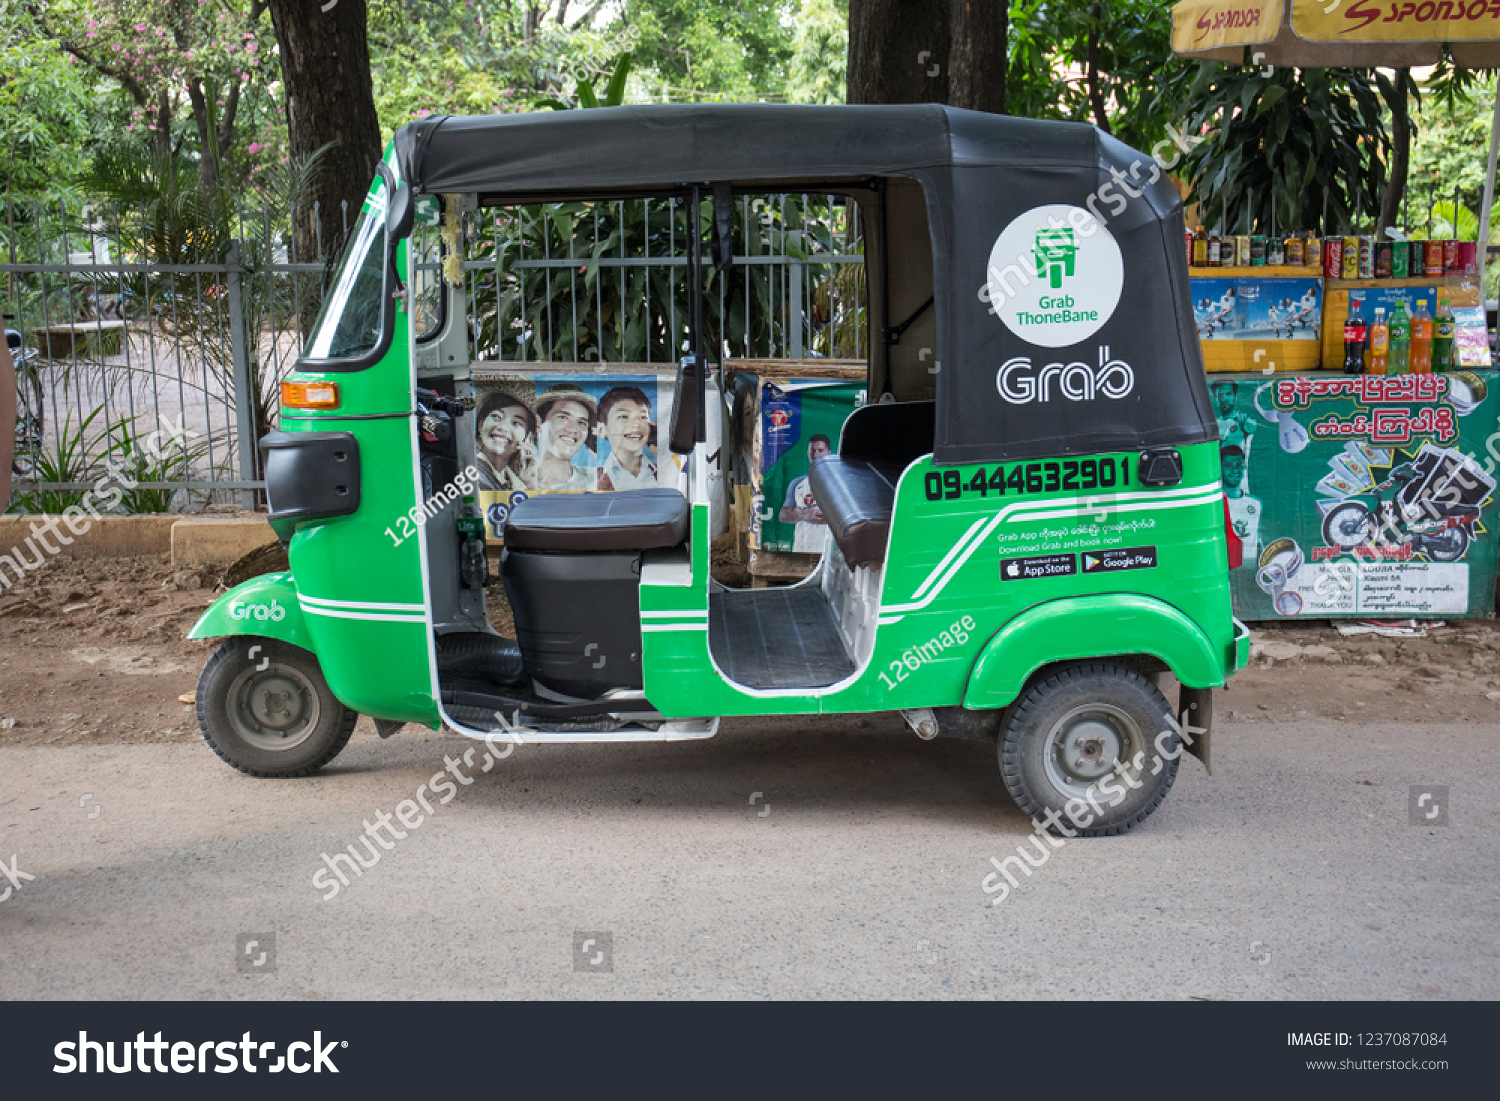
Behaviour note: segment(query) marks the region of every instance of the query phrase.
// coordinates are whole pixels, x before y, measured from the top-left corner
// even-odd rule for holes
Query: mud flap
[[[1201,760],[1207,772],[1211,775],[1210,744],[1213,715],[1213,688],[1190,688],[1184,685],[1180,687],[1178,710],[1183,742],[1189,752]]]

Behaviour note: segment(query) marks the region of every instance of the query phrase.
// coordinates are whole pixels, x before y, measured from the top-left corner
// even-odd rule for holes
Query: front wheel
[[[1154,685],[1140,674],[1115,664],[1089,663],[1067,667],[1032,684],[1019,699],[999,742],[1001,774],[1011,795],[1027,814],[1065,836],[1106,836],[1125,832],[1155,812],[1174,782],[1181,753],[1180,737],[1172,722],[1172,708]]]
[[[1373,538],[1375,518],[1363,504],[1357,501],[1345,501],[1335,506],[1324,518],[1322,532],[1325,543],[1329,546],[1347,549],[1366,544]]]
[[[234,768],[256,777],[293,777],[310,775],[327,765],[347,744],[358,716],[331,694],[314,654],[290,644],[266,638],[239,635],[224,642],[210,658],[199,679],[196,695],[196,713],[202,734],[214,752]]]

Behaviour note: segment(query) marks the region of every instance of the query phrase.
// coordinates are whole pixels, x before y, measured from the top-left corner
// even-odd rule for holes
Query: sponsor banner
[[[1222,478],[1232,526],[1244,544],[1243,565],[1230,573],[1235,614],[1245,620],[1342,617],[1373,618],[1488,616],[1493,614],[1499,540],[1496,489],[1500,471],[1500,381],[1491,370],[1437,375],[1351,376],[1325,374],[1219,377],[1209,383],[1219,429]]]
[[[1241,278],[1192,277],[1190,283],[1195,320],[1200,340],[1302,340],[1317,342],[1321,338],[1323,281],[1317,278],[1248,277]]]
[[[479,471],[479,499],[489,543],[502,543],[504,523],[515,504],[537,494],[610,492],[653,487],[683,488],[683,462],[666,447],[665,433],[670,422],[673,381],[668,367],[660,375],[639,373],[615,375],[556,373],[528,375],[487,372],[476,384],[476,466]]]
[[[1258,2],[1242,0],[1190,0],[1175,5],[1172,10],[1173,25],[1172,49],[1180,54],[1270,41],[1280,28],[1284,9],[1280,0],[1262,0]]]
[[[1300,37],[1313,41],[1342,42],[1444,42],[1500,39],[1500,0],[1420,0],[1352,0],[1334,5],[1300,0],[1292,8],[1292,27]]]
[[[742,372],[736,376],[733,481],[750,487],[749,550],[766,552],[821,554],[829,529],[811,489],[808,473],[813,456],[836,452],[844,423],[865,391],[865,383],[810,379],[765,378]]]

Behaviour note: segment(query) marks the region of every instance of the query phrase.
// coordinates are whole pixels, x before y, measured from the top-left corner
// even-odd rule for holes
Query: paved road
[[[972,742],[921,742],[885,716],[872,719],[733,721],[710,742],[625,746],[521,746],[434,811],[329,902],[312,882],[324,855],[352,844],[379,810],[391,814],[468,742],[411,728],[386,743],[360,733],[331,770],[312,780],[266,781],[240,777],[200,745],[0,749],[0,859],[29,876],[0,906],[0,998],[832,998],[1499,998],[1500,725],[1224,724],[1215,743],[1216,776],[1187,759],[1164,808],[1126,838],[1069,841],[998,907],[980,888],[992,858],[1011,854],[1031,827],[1005,795],[990,750]],[[1410,784],[1450,786],[1449,826],[1412,826],[1407,812]],[[275,948],[257,971],[239,952],[247,938],[269,947]]]

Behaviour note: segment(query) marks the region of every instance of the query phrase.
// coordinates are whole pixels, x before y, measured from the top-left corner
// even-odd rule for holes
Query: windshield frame
[[[337,320],[320,311],[319,322],[302,354],[294,363],[293,370],[299,372],[347,372],[363,370],[377,363],[387,354],[393,341],[396,311],[392,292],[401,286],[394,269],[396,258],[389,230],[387,214],[397,186],[392,171],[381,161],[379,170],[325,299],[325,309],[336,309],[339,318],[348,305],[370,247],[379,247],[381,260],[380,313],[379,336],[371,347],[360,355],[330,358],[312,354],[312,349],[337,327]],[[379,235],[378,245],[372,238]]]

